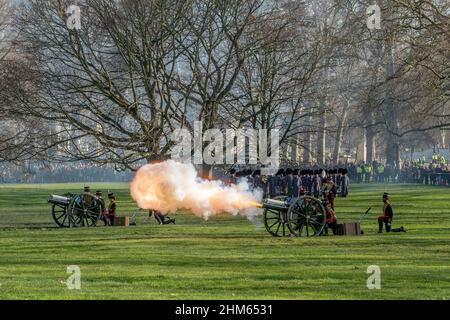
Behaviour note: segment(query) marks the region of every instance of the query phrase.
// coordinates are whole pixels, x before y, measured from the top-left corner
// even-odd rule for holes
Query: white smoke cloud
[[[171,160],[155,164],[144,165],[136,174],[130,185],[131,196],[141,209],[151,209],[160,211],[164,214],[172,213],[181,210],[188,210],[206,219],[211,216],[223,213],[236,215],[240,214],[251,218],[259,214],[260,210],[254,207],[251,202],[261,203],[263,193],[261,189],[251,190],[246,180],[242,180],[236,185],[226,185],[220,181],[211,181],[200,179],[193,165],[181,163]]]

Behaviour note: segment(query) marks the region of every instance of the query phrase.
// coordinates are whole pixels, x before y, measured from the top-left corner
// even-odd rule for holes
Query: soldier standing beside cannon
[[[106,219],[108,220],[108,225],[113,226],[114,226],[114,219],[116,215],[117,206],[116,203],[116,198],[114,194],[115,193],[109,193],[108,196],[109,202],[108,206]]]
[[[110,225],[109,222],[109,221],[107,218],[107,213],[106,206],[105,202],[103,198],[103,193],[101,190],[97,190],[96,192],[96,196],[101,204],[101,213],[100,220],[103,221],[105,226]]]

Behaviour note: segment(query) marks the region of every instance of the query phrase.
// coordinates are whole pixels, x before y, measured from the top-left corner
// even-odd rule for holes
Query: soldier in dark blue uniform
[[[268,193],[270,198],[274,198],[276,195],[276,181],[277,179],[275,175],[269,175],[267,178],[268,189]]]
[[[340,196],[343,197],[347,197],[348,193],[349,183],[348,170],[346,169],[342,169],[340,183]]]
[[[297,198],[298,196],[298,175],[297,177],[298,171],[296,175],[294,175],[294,170],[292,169],[287,169],[286,172],[287,195],[290,198]]]
[[[277,173],[275,179],[276,196],[283,195],[285,194],[284,189],[285,191],[286,182],[284,174],[285,174],[285,170],[284,169],[280,169]]]
[[[235,169],[231,169],[229,172],[229,177],[227,182],[229,185],[234,184],[236,184],[237,180],[235,174],[236,174],[236,170]]]
[[[298,183],[299,191],[302,187],[305,191],[305,185],[306,187],[305,180],[305,170],[300,170],[299,175]]]
[[[313,187],[314,175],[314,171],[310,169],[308,173],[307,186],[307,194],[312,196],[313,194]]]
[[[252,185],[254,189],[260,188],[261,189],[262,189],[261,176],[261,171],[259,170],[255,170],[252,174],[253,185]]]
[[[321,193],[322,177],[321,179],[320,173],[324,170],[316,170],[315,169],[314,174],[312,189],[312,194],[315,198],[319,198]]]
[[[253,170],[249,169],[248,169],[246,170],[245,171],[245,177],[248,184],[250,188],[253,188],[254,184]]]

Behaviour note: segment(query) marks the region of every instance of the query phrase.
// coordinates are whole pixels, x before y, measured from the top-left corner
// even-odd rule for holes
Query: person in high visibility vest
[[[435,163],[436,163],[438,159],[438,156],[435,152],[432,156],[432,162]]]
[[[441,156],[440,159],[440,164],[443,166],[445,166],[446,162],[445,158],[443,157],[445,156]]]
[[[379,164],[377,169],[378,173],[378,182],[384,182],[384,180],[385,166],[383,164]]]
[[[363,169],[362,165],[357,165],[356,169],[357,177],[357,183],[361,183],[362,181]]]
[[[365,165],[365,183],[369,183],[370,181],[370,180],[372,173],[372,168],[371,163],[370,165],[369,163]]]

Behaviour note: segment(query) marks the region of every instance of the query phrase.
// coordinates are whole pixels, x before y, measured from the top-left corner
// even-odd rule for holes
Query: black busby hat
[[[311,169],[310,171],[309,169],[309,175],[313,175],[314,173],[315,172]]]
[[[261,175],[261,171],[259,168],[257,171],[256,169],[253,173],[253,177]]]
[[[293,171],[293,175],[294,175],[298,176],[300,171],[299,169],[294,169]]]
[[[338,174],[342,174],[344,169],[340,168],[338,170]]]
[[[90,193],[91,191],[91,190],[90,186],[85,186],[84,188],[84,192]]]
[[[317,175],[321,174],[322,170],[314,170],[313,174],[317,174]]]
[[[231,175],[235,174],[236,172],[236,170],[234,169],[230,169],[229,172]]]
[[[116,199],[115,194],[113,192],[109,192],[111,193],[108,193],[108,198],[111,199]]]
[[[383,195],[383,199],[389,199],[389,195],[386,191]]]
[[[294,171],[290,168],[288,168],[287,170],[286,168],[285,174],[287,175],[291,175],[293,172]]]
[[[101,190],[97,190],[96,193],[96,195],[100,195],[99,196],[103,195],[103,192]]]
[[[348,174],[348,169],[343,169],[342,172],[344,174]]]
[[[254,171],[250,169],[246,169],[248,170],[245,170],[245,176],[251,176],[253,172]]]
[[[276,172],[276,176],[280,176],[284,174],[285,170],[284,172],[284,169],[279,169],[277,173]]]

